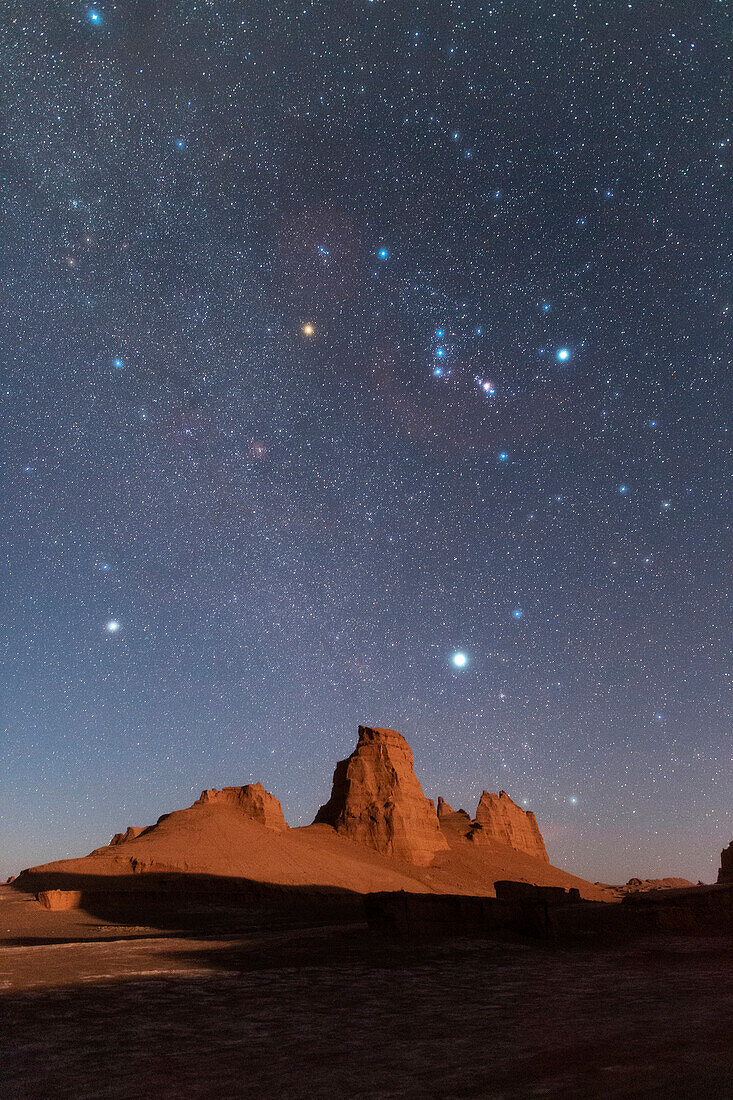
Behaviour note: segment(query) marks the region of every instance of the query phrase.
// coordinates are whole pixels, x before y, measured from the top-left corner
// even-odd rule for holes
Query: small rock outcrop
[[[484,791],[481,796],[477,809],[475,822],[470,839],[482,843],[498,843],[503,844],[549,863],[543,839],[533,813],[516,805],[503,789],[498,795]]]
[[[450,805],[440,796],[437,801],[437,813],[439,819],[445,817],[452,815],[454,811]]]
[[[136,838],[145,830],[145,827],[141,827],[129,826],[124,833],[116,833],[110,842],[110,846],[115,846]]]
[[[357,747],[350,756],[337,764],[334,774],[331,798],[318,811],[314,823],[328,823],[340,833],[379,852],[419,865],[429,865],[437,851],[447,850],[449,846],[441,831],[433,801],[426,798],[415,775],[412,752],[405,739],[394,730],[359,726]]]
[[[220,790],[214,789],[204,790],[194,806],[210,803],[228,803],[236,806],[247,816],[273,830],[282,831],[289,829],[283,814],[280,802],[259,783],[236,787],[227,787]]]
[[[731,841],[727,847],[721,851],[721,864],[717,878],[717,883],[733,883],[733,841]]]

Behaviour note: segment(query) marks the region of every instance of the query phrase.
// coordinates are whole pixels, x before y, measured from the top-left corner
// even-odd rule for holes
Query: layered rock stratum
[[[329,801],[319,809],[313,824],[329,824],[339,833],[384,854],[418,865],[430,864],[436,853],[449,847],[441,831],[434,803],[426,797],[415,775],[413,756],[407,741],[395,730],[359,726],[357,747],[348,758],[337,763],[333,778],[332,792]]]

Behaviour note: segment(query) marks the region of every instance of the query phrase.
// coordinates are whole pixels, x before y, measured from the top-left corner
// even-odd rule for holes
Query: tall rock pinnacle
[[[408,744],[400,734],[392,730],[359,726],[357,747],[351,755],[336,766],[330,800],[318,811],[314,823],[327,823],[340,833],[385,854],[419,865],[429,865],[436,852],[449,848],[441,831],[433,802],[425,797],[414,772],[413,756]]]

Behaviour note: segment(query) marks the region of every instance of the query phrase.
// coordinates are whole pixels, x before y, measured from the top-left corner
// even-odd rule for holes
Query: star
[[[441,347],[438,347],[435,352],[435,356],[440,359],[445,357],[445,349]]]
[[[468,662],[468,657],[466,653],[462,651],[457,651],[452,654],[451,660],[454,666],[455,667],[461,669],[466,667]]]
[[[628,486],[625,484],[623,484],[619,486],[619,493],[622,494],[626,494],[628,491]]]
[[[508,452],[503,451],[499,453],[498,458],[500,462],[506,462],[508,459]]]
[[[571,353],[569,348],[565,347],[560,347],[556,353],[556,357],[559,361],[563,362],[567,361],[570,357]]]
[[[119,621],[115,620],[110,620],[106,625],[106,629],[108,633],[112,634],[117,633],[120,629],[120,625]]]
[[[385,260],[389,257],[389,253],[387,248],[381,247],[378,252],[379,259]]]
[[[301,327],[301,331],[304,336],[309,338],[315,335],[315,328],[313,322],[304,322]]]
[[[122,358],[117,357],[113,361],[113,365],[115,369],[124,369],[125,364]]]
[[[88,11],[88,20],[93,24],[97,24],[97,25],[101,23],[101,14],[93,8]]]
[[[520,609],[515,609],[513,612],[513,618],[517,620],[521,619],[523,616],[523,611]]]

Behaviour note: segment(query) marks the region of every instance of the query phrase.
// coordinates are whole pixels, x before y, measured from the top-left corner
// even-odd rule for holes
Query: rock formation
[[[110,846],[115,846],[136,838],[143,832],[145,827],[130,826],[124,833],[116,833],[110,842]]]
[[[214,789],[204,790],[194,805],[210,803],[227,803],[237,806],[247,816],[271,829],[282,831],[289,828],[283,814],[280,802],[259,783],[236,787],[227,787],[220,790]]]
[[[439,797],[437,803],[437,812],[439,819],[445,817],[452,815],[454,811],[450,805],[441,797]]]
[[[721,865],[718,874],[717,883],[733,883],[733,841],[731,841],[727,847],[721,851]]]
[[[409,745],[400,734],[392,730],[359,726],[357,746],[351,756],[336,765],[330,799],[317,813],[314,824],[327,823],[344,835],[377,851],[417,865],[429,865],[436,853],[449,847],[441,831],[433,802],[426,798],[414,773],[413,757]]]
[[[235,909],[243,905],[286,907],[299,914],[316,910],[334,923],[359,911],[358,895],[387,891],[482,897],[493,896],[495,882],[510,880],[574,890],[593,900],[609,900],[609,888],[594,886],[550,865],[533,819],[503,794],[483,796],[477,822],[461,809],[455,811],[441,798],[440,816],[414,776],[412,751],[398,732],[360,726],[356,750],[336,767],[331,796],[312,825],[288,828],[278,801],[259,783],[204,791],[191,807],[167,812],[147,828],[132,827],[114,837],[114,842],[88,855],[30,868],[19,875],[15,890],[47,895],[42,902],[52,908],[110,906],[125,913],[133,897],[145,913],[147,905],[188,908],[190,899],[228,898]]]
[[[470,839],[476,842],[503,844],[549,863],[543,839],[533,813],[516,805],[503,789],[498,795],[484,791],[481,796],[477,809],[475,823],[471,830]]]

